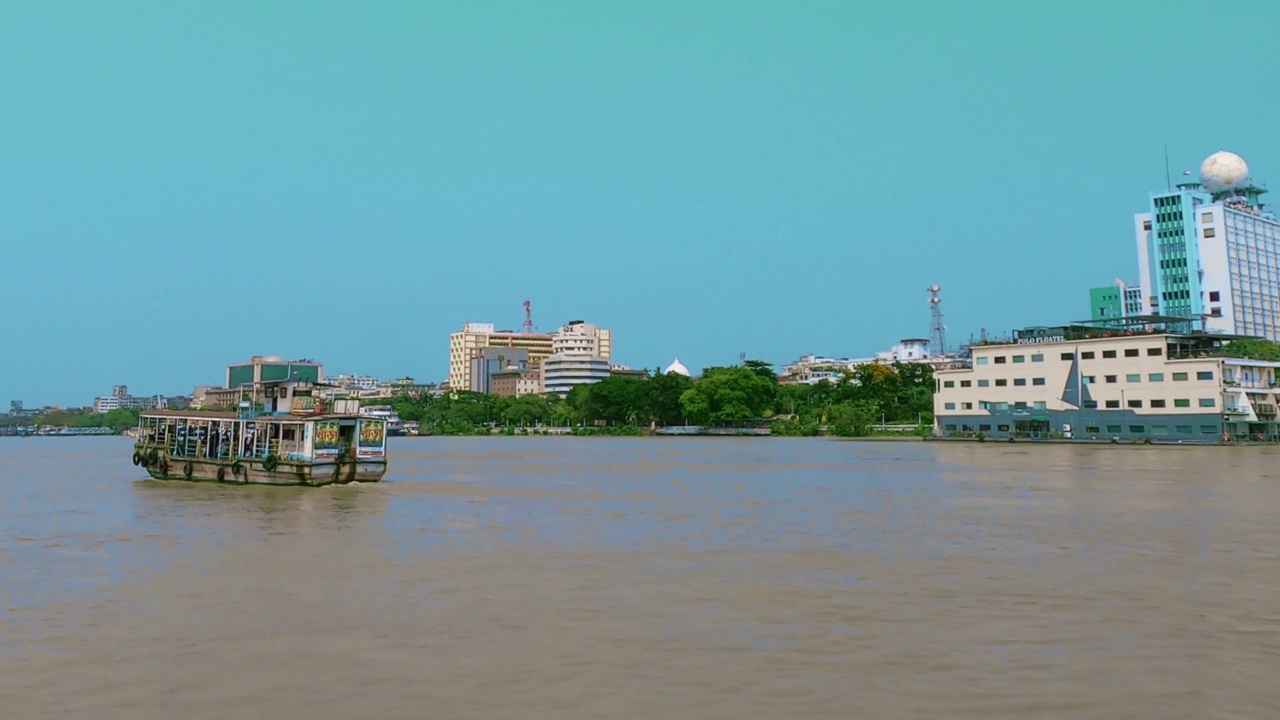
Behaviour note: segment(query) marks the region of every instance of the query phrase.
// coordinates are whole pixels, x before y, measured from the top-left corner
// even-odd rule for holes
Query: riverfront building
[[[997,438],[1015,434],[1077,438],[1198,442],[1217,442],[1225,436],[1277,439],[1278,370],[1280,363],[1224,357],[1223,349],[1239,336],[1212,334],[1193,329],[1194,321],[1144,316],[1124,328],[1086,323],[1054,328],[1031,328],[1013,333],[1013,338],[972,347],[970,358],[935,372],[935,433],[944,436],[985,434]]]
[[[1143,313],[1200,320],[1208,331],[1264,337],[1280,342],[1280,222],[1260,201],[1266,190],[1251,180],[1247,164],[1238,154],[1222,151],[1210,155],[1202,164],[1198,181],[1188,178],[1174,189],[1152,194],[1149,209],[1134,218],[1141,288],[1147,300]]]

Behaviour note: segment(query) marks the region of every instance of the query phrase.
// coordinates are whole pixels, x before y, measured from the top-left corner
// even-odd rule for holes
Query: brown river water
[[[1269,718],[1280,717],[1280,456],[1276,449],[850,442],[782,439],[394,438],[391,470],[383,484],[313,489],[253,488],[146,481],[130,462],[131,445],[123,438],[1,438],[0,443],[0,718],[288,718]]]

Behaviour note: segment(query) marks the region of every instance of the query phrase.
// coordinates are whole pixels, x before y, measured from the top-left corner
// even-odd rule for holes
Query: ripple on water
[[[854,708],[868,717],[1266,717],[1280,706],[1271,678],[1280,668],[1280,618],[1274,451],[1258,449],[893,444],[763,440],[518,438],[394,439],[392,470],[384,483],[319,489],[233,487],[156,482],[137,477],[127,442],[113,437],[0,443],[0,696],[22,698],[5,716],[221,717],[229,707],[245,715],[420,717],[423,708],[474,717],[844,717]]]

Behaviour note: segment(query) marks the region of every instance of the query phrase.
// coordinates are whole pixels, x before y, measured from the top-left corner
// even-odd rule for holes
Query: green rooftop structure
[[[285,360],[278,356],[252,356],[248,362],[228,365],[226,385],[228,389],[265,382],[290,380],[320,383],[323,379],[323,363],[309,359]]]
[[[1119,320],[1143,314],[1142,299],[1142,289],[1138,287],[1130,287],[1117,283],[1116,285],[1094,288],[1090,289],[1090,321],[1106,321]]]

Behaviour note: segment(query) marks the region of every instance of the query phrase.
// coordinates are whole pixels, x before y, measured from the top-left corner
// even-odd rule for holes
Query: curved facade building
[[[567,394],[574,386],[599,382],[610,377],[612,367],[609,359],[593,355],[570,353],[554,353],[543,360],[541,367],[543,388],[545,393]]]

